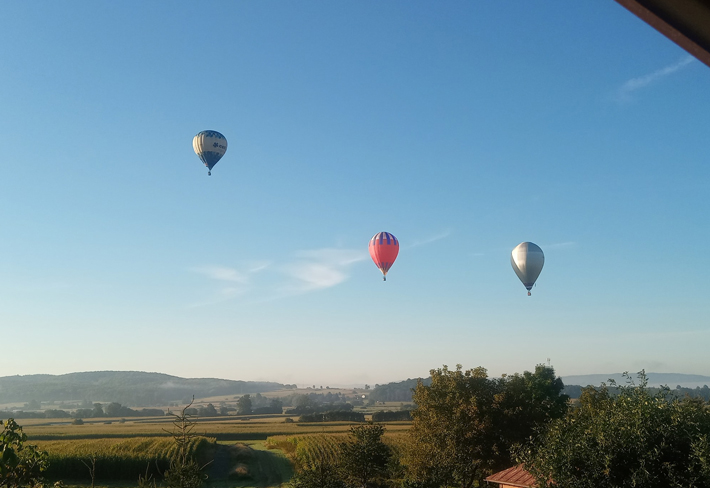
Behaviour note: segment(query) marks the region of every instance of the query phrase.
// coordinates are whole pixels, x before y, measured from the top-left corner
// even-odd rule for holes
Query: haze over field
[[[710,283],[706,280],[710,175],[707,150],[710,70],[615,2],[506,5],[469,1],[255,2],[59,2],[6,0],[0,20],[0,142],[4,148],[0,174],[0,376],[109,370],[154,371],[188,378],[205,377],[329,386],[384,383],[422,375],[442,365],[485,366],[492,376],[529,370],[548,359],[562,377],[604,371],[654,371],[710,375],[707,346],[710,342]],[[530,298],[510,267],[510,251],[523,240],[537,243],[545,253],[545,265]],[[195,133],[216,129],[230,141],[228,151],[209,176],[190,146]],[[367,251],[368,239],[381,230],[393,233],[400,241],[399,257],[383,282]]]

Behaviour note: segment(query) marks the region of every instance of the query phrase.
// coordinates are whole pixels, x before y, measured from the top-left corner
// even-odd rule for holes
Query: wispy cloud
[[[302,293],[314,290],[332,287],[346,281],[349,277],[349,267],[358,262],[368,259],[367,253],[359,250],[325,248],[316,250],[300,251],[296,253],[296,260],[281,267],[282,271],[292,279],[280,288],[285,291],[293,293]]]
[[[413,241],[404,248],[406,249],[410,249],[426,245],[446,238],[451,235],[451,230],[447,229],[447,230],[426,238]]]
[[[246,271],[241,271],[231,267],[224,266],[210,265],[195,267],[191,268],[190,271],[204,276],[221,284],[218,288],[211,293],[208,300],[190,304],[187,308],[192,308],[211,305],[233,299],[235,297],[247,293],[251,288],[251,276],[269,267],[270,262],[262,261],[245,265]]]
[[[202,266],[193,268],[190,270],[214,280],[243,283],[247,283],[248,279],[247,275],[233,268],[221,266]]]
[[[630,101],[632,93],[647,86],[680,70],[694,61],[694,57],[688,55],[683,57],[677,62],[646,75],[628,80],[619,89],[617,95],[617,100],[623,102]]]
[[[210,298],[200,302],[189,305],[190,308],[212,305],[246,295],[258,303],[268,302],[281,298],[333,287],[348,280],[352,266],[369,258],[367,250],[359,249],[324,248],[320,249],[296,251],[288,260],[274,263],[267,261],[256,262],[237,268],[215,265],[194,267],[189,270],[204,276],[217,283],[210,293]]]
[[[546,249],[556,249],[567,248],[571,247],[576,246],[577,243],[573,241],[565,241],[567,242],[562,242],[542,245],[541,248]]]

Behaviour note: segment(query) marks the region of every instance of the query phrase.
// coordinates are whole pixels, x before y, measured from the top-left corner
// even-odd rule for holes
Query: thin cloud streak
[[[540,247],[544,250],[545,249],[556,249],[567,248],[572,247],[577,245],[578,244],[574,241],[566,241],[568,242],[563,242],[550,244],[546,244]]]
[[[212,305],[231,300],[236,297],[245,294],[251,290],[251,276],[269,267],[271,263],[267,261],[251,263],[246,272],[242,272],[234,268],[223,266],[203,266],[190,268],[190,271],[200,274],[214,281],[222,283],[228,283],[228,286],[224,285],[216,291],[211,299],[204,301],[188,304],[186,308],[195,308]]]
[[[673,64],[646,75],[628,80],[621,86],[618,92],[617,99],[622,102],[630,100],[632,93],[647,86],[678,71],[693,62],[695,58],[689,55],[683,57],[677,62]]]
[[[451,230],[447,230],[428,238],[421,240],[415,240],[410,244],[404,247],[404,249],[410,249],[430,244],[437,241],[447,238],[451,235]]]
[[[218,266],[204,266],[200,267],[191,268],[191,271],[201,274],[213,280],[245,283],[249,280],[246,274],[240,272],[233,268]]]
[[[333,287],[349,279],[349,267],[358,262],[365,261],[368,257],[366,253],[360,250],[324,248],[315,250],[300,251],[296,253],[298,261],[283,266],[282,271],[293,280],[280,288],[291,293],[300,293]]]

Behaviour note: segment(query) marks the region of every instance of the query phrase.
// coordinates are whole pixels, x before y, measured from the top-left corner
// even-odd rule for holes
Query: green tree
[[[217,416],[218,414],[216,409],[213,404],[209,403],[207,406],[203,406],[199,408],[198,413],[199,411],[199,416],[204,417],[210,417]]]
[[[270,404],[269,405],[271,409],[272,409],[274,413],[282,413],[283,411],[283,403],[280,399],[276,398],[270,400]]]
[[[600,389],[584,388],[579,408],[570,411],[566,417],[556,421],[529,446],[520,450],[519,459],[537,479],[539,488],[602,488],[625,487],[662,488],[710,488],[710,412],[702,400],[674,397],[667,388],[653,395],[647,388],[647,380],[642,370],[638,387],[627,374],[627,384],[611,392],[604,384]]]
[[[569,397],[563,393],[564,385],[561,379],[555,376],[554,368],[543,365],[537,365],[534,372],[525,371],[523,374],[505,375],[497,381],[499,386],[494,402],[498,417],[496,421],[501,437],[500,444],[506,447],[505,452],[509,453],[511,447],[517,444],[524,444],[542,426],[549,424],[552,420],[562,418],[567,412],[569,408]],[[500,468],[504,468],[513,462],[512,457],[502,456]]]
[[[333,465],[324,463],[318,463],[311,466],[306,466],[293,476],[289,484],[290,488],[347,488],[346,484],[341,477],[337,467]]]
[[[304,412],[317,406],[314,400],[311,399],[309,395],[296,395],[294,403],[295,408],[300,412]]]
[[[38,485],[41,480],[41,473],[48,468],[47,453],[38,450],[36,446],[27,444],[27,435],[22,432],[22,428],[11,418],[4,422],[0,420],[0,459],[0,488],[9,488]]]
[[[238,399],[237,404],[237,415],[247,415],[252,413],[252,403],[250,395],[246,394]]]
[[[412,412],[413,424],[410,432],[412,441],[406,462],[414,479],[436,485],[458,485],[464,488],[471,488],[475,481],[482,480],[492,467],[496,454],[496,444],[497,434],[494,429],[492,407],[497,385],[488,379],[487,371],[481,367],[464,372],[459,364],[453,372],[446,367],[430,371],[432,379],[431,386],[425,386],[420,380],[412,396],[418,407]]]
[[[564,386],[549,366],[538,366],[534,373],[527,372],[497,379],[489,379],[485,368],[479,367],[465,372],[459,364],[455,371],[445,367],[431,371],[431,384],[427,387],[420,379],[412,397],[418,407],[412,412],[411,442],[405,460],[410,472],[410,478],[421,483],[439,485],[457,485],[466,488],[482,483],[485,477],[495,471],[509,467],[513,462],[511,449],[528,438],[535,430],[564,414],[567,408],[567,396],[560,394]]]
[[[346,481],[352,485],[364,488],[381,485],[388,477],[388,466],[392,456],[391,449],[381,440],[386,428],[380,424],[371,423],[367,425],[354,426],[350,428],[349,439],[340,445],[340,466]]]
[[[93,406],[92,413],[91,417],[103,417],[104,415],[104,411],[101,403],[94,403]]]

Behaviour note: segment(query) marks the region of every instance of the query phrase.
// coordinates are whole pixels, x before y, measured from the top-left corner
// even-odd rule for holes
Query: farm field
[[[209,486],[219,488],[230,486],[247,487],[263,487],[278,486],[288,481],[293,473],[292,465],[302,459],[333,456],[338,443],[346,438],[351,426],[358,424],[347,422],[301,423],[292,415],[293,422],[287,422],[287,415],[229,416],[197,418],[193,433],[199,436],[192,447],[201,464],[207,464],[205,471],[209,476]],[[60,480],[67,486],[90,486],[91,480],[88,464],[96,458],[95,485],[117,488],[137,486],[138,476],[148,472],[154,476],[166,469],[172,447],[172,416],[123,419],[117,418],[88,419],[81,425],[74,425],[66,419],[23,419],[19,421],[31,443],[48,452],[51,465],[46,477],[51,482]],[[409,427],[409,422],[386,423],[388,443],[397,444]]]

